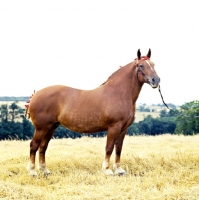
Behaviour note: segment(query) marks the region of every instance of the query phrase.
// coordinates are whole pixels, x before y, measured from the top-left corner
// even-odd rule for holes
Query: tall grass
[[[182,200],[185,199],[190,200],[199,199],[199,135],[191,136],[178,136],[164,135],[152,137],[142,136],[126,137],[124,143],[121,162],[123,167],[127,172],[127,176],[117,176],[107,177],[101,171],[101,165],[104,158],[104,151],[106,138],[92,138],[84,137],[80,139],[53,139],[50,143],[47,152],[47,165],[52,174],[45,177],[41,172],[36,179],[29,176],[25,168],[28,162],[29,152],[29,141],[0,141],[0,161],[1,165],[0,172],[0,199],[40,199],[44,200],[57,199],[116,199],[120,200],[133,199],[159,199],[178,199]],[[111,161],[113,164],[114,158],[112,155]]]

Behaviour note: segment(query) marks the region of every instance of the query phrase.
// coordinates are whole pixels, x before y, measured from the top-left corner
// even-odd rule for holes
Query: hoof
[[[101,170],[103,171],[105,175],[110,176],[114,175],[113,171],[110,169],[103,169],[105,170]]]
[[[47,168],[43,170],[40,169],[40,171],[44,173],[44,175],[49,175],[51,173]]]
[[[113,170],[114,170],[114,174],[117,175],[121,176],[126,175],[126,171],[120,167],[116,167],[116,165],[114,165]]]
[[[125,170],[121,169],[123,168],[119,168],[113,172],[115,173],[113,174],[121,176],[125,176],[126,174]]]
[[[44,175],[49,175],[50,173],[50,171],[45,167],[39,166],[38,170],[39,169],[42,173],[43,171]]]
[[[30,176],[37,177],[37,172],[35,170],[31,170],[31,172],[30,170],[28,175]]]

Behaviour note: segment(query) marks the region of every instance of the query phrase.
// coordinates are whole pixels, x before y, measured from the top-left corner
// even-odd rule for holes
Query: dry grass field
[[[140,200],[145,199],[149,200],[151,199],[162,200],[167,199],[192,200],[199,199],[199,135],[193,136],[178,136],[165,135],[161,136],[146,136],[126,137],[124,143],[122,155],[122,165],[127,172],[127,176],[105,176],[101,171],[101,166],[104,156],[104,150],[106,138],[92,138],[84,137],[80,139],[55,139],[51,140],[47,153],[47,165],[52,174],[47,177],[40,173],[36,178],[28,176],[26,168],[28,162],[29,148],[29,141],[0,141],[0,161],[1,165],[0,172],[0,199],[10,200],[11,199],[36,199],[40,200],[63,199],[76,199],[80,200],[95,199],[119,200],[134,199]],[[113,163],[113,155],[111,161]]]

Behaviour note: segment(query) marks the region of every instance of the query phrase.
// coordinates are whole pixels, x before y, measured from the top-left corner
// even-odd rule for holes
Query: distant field
[[[150,115],[154,118],[155,118],[159,117],[160,113],[158,112],[141,112],[137,111],[135,115],[135,122],[138,122],[143,120],[146,116]]]
[[[63,200],[67,199],[74,200],[134,200],[134,199],[141,200],[195,200],[199,199],[199,135],[193,136],[178,136],[165,135],[161,136],[141,136],[125,137],[121,163],[123,167],[127,172],[126,176],[119,177],[119,176],[106,177],[101,171],[101,166],[104,156],[104,151],[106,138],[90,138],[84,137],[80,139],[55,139],[51,140],[47,153],[47,164],[52,173],[48,176],[43,176],[40,172],[37,178],[30,177],[26,170],[29,154],[29,141],[0,141],[0,161],[1,165],[0,172],[0,199],[8,200],[12,199],[16,200],[27,199],[36,200],[40,199],[45,200]],[[113,163],[114,157],[113,155],[110,162]]]

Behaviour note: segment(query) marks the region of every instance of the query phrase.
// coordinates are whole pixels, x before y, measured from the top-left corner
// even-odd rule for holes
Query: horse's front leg
[[[118,137],[121,130],[121,128],[118,124],[114,124],[116,125],[113,125],[108,128],[107,139],[105,151],[105,159],[102,165],[102,171],[107,175],[113,175],[113,172],[110,168],[110,158],[114,148],[115,143]]]
[[[115,174],[120,175],[124,175],[126,174],[125,170],[120,167],[120,160],[121,154],[123,143],[124,138],[126,134],[127,129],[125,129],[125,130],[121,132],[117,140],[116,139],[115,148],[115,162],[113,166],[114,172]]]

